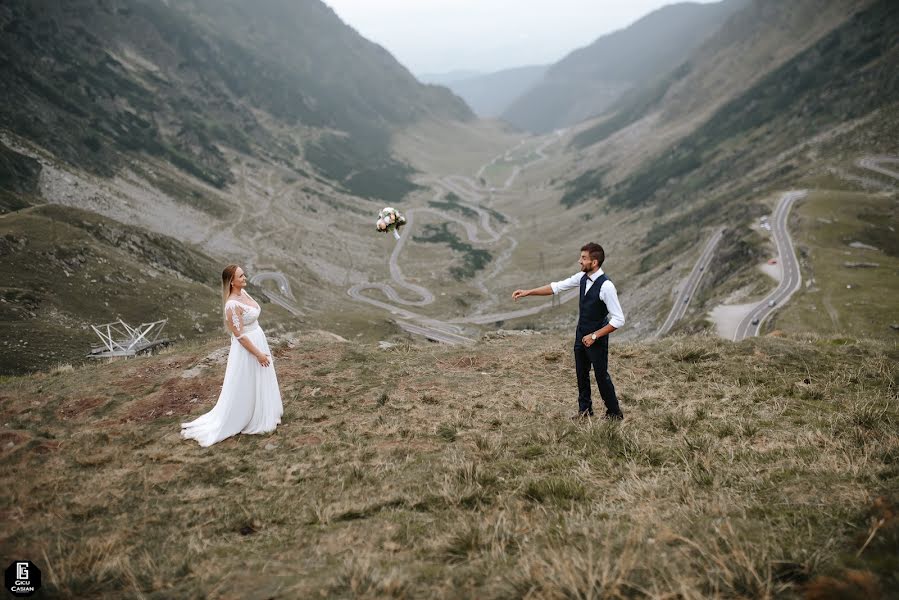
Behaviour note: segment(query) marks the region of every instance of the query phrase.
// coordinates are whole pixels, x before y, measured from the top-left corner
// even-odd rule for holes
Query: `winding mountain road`
[[[552,302],[520,310],[486,315],[477,314],[445,322],[423,316],[396,305],[418,307],[434,303],[434,295],[426,288],[411,283],[405,278],[399,265],[399,257],[418,216],[429,213],[447,221],[456,223],[463,227],[469,241],[479,244],[494,244],[506,239],[510,240],[508,246],[496,259],[489,274],[495,274],[509,258],[518,243],[513,237],[504,235],[509,226],[506,222],[499,232],[494,228],[495,212],[483,209],[479,203],[496,188],[487,190],[471,178],[460,175],[449,175],[431,183],[439,188],[433,198],[436,202],[447,190],[460,197],[459,205],[477,214],[477,223],[434,208],[423,207],[411,208],[404,213],[407,221],[400,238],[391,253],[389,267],[393,285],[385,283],[359,283],[348,289],[347,293],[355,300],[368,303],[386,310],[399,317],[395,322],[406,331],[448,344],[470,343],[474,341],[462,335],[462,325],[490,323],[535,314],[552,307]],[[545,150],[560,139],[563,132],[559,131],[534,149],[537,158],[515,168],[500,189],[508,189],[523,170],[547,158]],[[478,170],[478,178],[487,167],[502,158],[509,159],[514,151],[523,146],[523,141],[514,148],[499,155]],[[368,290],[379,290],[392,304],[373,298],[363,293]],[[412,300],[401,297],[394,285],[419,297]],[[483,293],[489,294],[483,282],[488,278],[482,275],[474,283]],[[560,299],[564,302],[577,294],[566,294]]]
[[[348,294],[356,300],[369,301],[368,297],[361,295],[366,289],[377,289],[384,293],[390,301],[407,306],[424,306],[434,302],[434,295],[426,288],[410,283],[404,276],[399,265],[399,258],[409,236],[409,231],[413,228],[417,215],[428,213],[434,214],[447,221],[455,222],[464,228],[469,241],[480,244],[496,242],[500,239],[500,234],[494,231],[490,226],[490,214],[477,206],[466,203],[459,203],[466,208],[475,211],[479,214],[481,228],[485,230],[488,235],[484,238],[479,237],[479,226],[456,216],[432,208],[413,208],[406,211],[405,215],[407,223],[403,228],[403,233],[394,248],[389,259],[389,268],[392,280],[397,285],[419,296],[418,300],[408,300],[401,297],[391,285],[383,283],[362,283],[354,285],[348,290]],[[441,196],[443,192],[439,191],[434,195],[435,200]]]
[[[405,278],[399,265],[399,258],[418,216],[429,213],[447,221],[459,224],[465,231],[469,241],[479,244],[494,244],[507,239],[509,245],[495,261],[488,275],[496,274],[517,245],[517,239],[504,234],[511,225],[506,221],[498,232],[495,223],[497,212],[483,208],[479,203],[497,188],[486,189],[470,177],[451,175],[432,182],[435,187],[435,202],[448,190],[460,197],[459,205],[477,214],[476,222],[429,207],[410,208],[406,213],[407,223],[390,256],[389,267],[392,283],[358,283],[346,291],[355,300],[373,305],[396,315],[396,324],[410,333],[448,344],[466,344],[474,341],[463,335],[463,326],[467,324],[488,324],[534,315],[553,307],[553,301],[523,309],[487,314],[473,314],[444,321],[422,315],[403,307],[423,307],[436,301],[433,293],[426,288],[412,283]],[[772,232],[778,250],[783,277],[778,287],[753,308],[739,324],[733,339],[737,341],[758,334],[763,322],[801,286],[801,274],[787,226],[789,212],[794,202],[807,194],[807,190],[785,192],[779,200],[772,222]],[[685,313],[724,233],[722,228],[714,232],[684,283],[672,309],[656,336],[664,336]],[[281,293],[263,290],[269,299],[296,315],[304,314],[295,306],[288,279],[280,272],[259,272],[250,280],[255,284],[274,279]],[[882,163],[899,163],[899,159],[888,156],[873,156],[860,159],[857,165],[899,180],[899,172],[884,167]],[[545,149],[560,138],[561,131],[544,141],[534,150],[538,157],[515,169],[500,189],[507,189],[524,169],[546,158]],[[478,170],[478,176],[491,164],[504,157],[508,159],[520,145],[496,157]],[[566,303],[577,296],[577,291],[573,290],[559,297],[560,303]],[[387,301],[376,299],[362,292],[378,289]],[[410,299],[402,297],[394,286],[411,293],[418,298]],[[483,275],[474,283],[487,294],[483,280],[490,278]]]
[[[661,337],[668,333],[675,323],[683,317],[696,290],[705,272],[706,268],[710,263],[715,249],[722,238],[724,229],[723,226],[715,231],[707,243],[700,256],[690,273],[684,282],[668,316],[654,337]]]
[[[537,154],[537,158],[522,165],[518,165],[513,168],[513,171],[504,183],[501,189],[508,189],[520,173],[534,164],[547,158],[545,151],[549,146],[557,142],[565,132],[567,130],[563,129],[557,131],[533,151]],[[516,146],[495,157],[489,162],[480,167],[475,177],[481,178],[485,170],[501,159],[509,160],[514,152],[527,142],[524,140]]]
[[[449,344],[466,343],[472,341],[461,335],[461,325],[495,323],[537,314],[552,307],[552,301],[524,309],[488,314],[472,314],[444,322],[419,315],[360,294],[367,289],[380,289],[391,302],[411,306],[423,306],[434,302],[434,296],[425,288],[406,282],[397,262],[405,241],[404,235],[391,253],[390,270],[394,283],[420,296],[419,300],[403,300],[391,285],[383,284],[360,284],[347,291],[355,299],[377,305],[401,317],[396,323],[411,333]],[[807,195],[807,190],[796,190],[782,194],[772,220],[772,232],[777,248],[783,276],[779,285],[750,311],[739,324],[734,337],[735,342],[758,334],[763,323],[799,289],[802,280],[798,261],[787,225],[789,214],[794,203]],[[486,189],[469,177],[453,174],[434,183],[464,199],[460,204],[478,213],[478,225],[453,215],[429,208],[409,209],[407,227],[411,226],[416,213],[428,212],[463,226],[470,241],[481,244],[498,242],[502,239],[510,239],[510,247],[495,261],[490,273],[495,274],[517,245],[515,238],[503,235],[506,228],[499,232],[494,229],[490,213],[477,204],[497,188]],[[723,235],[723,227],[714,232],[684,283],[672,309],[656,336],[664,336],[685,313]],[[866,156],[857,162],[858,166],[899,180],[899,171],[888,168],[883,163],[899,165],[899,158],[891,156]],[[508,189],[524,169],[546,158],[544,151],[560,137],[561,131],[535,148],[537,159],[516,167],[500,189]],[[523,142],[480,167],[476,177],[481,177],[485,169],[504,157],[507,161]],[[572,290],[559,298],[561,304],[577,297],[577,290]],[[439,198],[443,192],[438,190],[433,199]]]
[[[738,325],[733,340],[739,341],[749,337],[757,336],[764,321],[783,304],[799,289],[802,279],[798,261],[787,225],[789,213],[795,201],[807,196],[807,190],[797,190],[783,193],[775,210],[772,221],[772,233],[777,247],[780,265],[782,270],[782,278],[776,289],[770,293],[759,303],[751,309]]]
[[[884,155],[878,156],[867,156],[858,160],[856,164],[861,167],[881,174],[899,180],[899,157]],[[890,169],[882,166],[882,163],[889,163],[895,165],[897,170]]]
[[[269,300],[280,306],[295,316],[303,316],[304,312],[297,307],[295,303],[295,298],[292,294],[289,281],[283,273],[275,271],[267,271],[254,274],[249,281],[255,285],[259,285],[262,292]],[[262,282],[273,279],[279,287],[280,294],[271,291],[261,286]]]
[[[504,239],[510,241],[509,245],[494,262],[492,269],[475,283],[484,293],[488,293],[482,282],[499,272],[518,244],[514,237],[504,235],[508,224],[499,231],[494,230],[491,212],[478,205],[490,191],[484,188],[471,178],[460,175],[451,175],[431,183],[444,189],[435,192],[434,200],[440,199],[445,189],[461,197],[460,205],[477,213],[477,224],[442,211],[430,208],[411,208],[406,213],[407,222],[403,234],[391,253],[389,264],[393,284],[416,295],[419,299],[411,300],[401,297],[392,285],[385,283],[362,283],[352,286],[347,293],[356,300],[368,303],[388,311],[397,316],[396,323],[408,332],[448,344],[468,343],[472,341],[462,335],[462,326],[490,324],[534,315],[554,307],[553,300],[521,309],[485,314],[475,313],[445,321],[436,320],[413,312],[400,306],[421,307],[435,302],[433,294],[424,287],[412,284],[405,279],[399,266],[399,258],[417,215],[428,213],[463,226],[469,241],[480,244],[497,243]],[[694,267],[659,335],[667,331],[684,313],[722,235],[723,229],[718,229],[712,236]],[[545,150],[559,139],[563,131],[543,141],[534,151],[538,157],[515,169],[500,189],[508,189],[523,170],[547,158]],[[479,178],[484,169],[501,158],[508,159],[520,145],[496,157],[477,172]],[[559,296],[559,305],[577,298],[578,290],[572,290]],[[363,294],[366,290],[379,290],[391,304]]]

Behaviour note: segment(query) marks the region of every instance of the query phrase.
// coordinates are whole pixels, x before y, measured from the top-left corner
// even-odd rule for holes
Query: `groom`
[[[601,269],[605,257],[603,248],[598,244],[591,242],[581,248],[579,263],[582,271],[567,279],[529,290],[516,290],[512,296],[514,300],[530,295],[545,296],[559,293],[580,286],[579,316],[574,347],[577,378],[579,411],[575,418],[585,418],[593,415],[589,374],[591,366],[594,370],[600,394],[606,407],[605,419],[623,419],[623,414],[619,406],[612,381],[608,373],[608,335],[625,324],[625,320],[615,287]]]

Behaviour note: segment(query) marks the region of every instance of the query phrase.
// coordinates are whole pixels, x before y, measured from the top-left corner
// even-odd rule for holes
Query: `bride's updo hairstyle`
[[[231,264],[226,266],[222,273],[222,302],[223,316],[227,323],[227,318],[225,315],[225,305],[231,292],[231,285],[236,272],[239,266],[235,264]]]

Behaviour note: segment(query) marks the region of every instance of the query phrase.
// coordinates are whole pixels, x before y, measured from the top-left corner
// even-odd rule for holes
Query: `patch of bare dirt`
[[[214,405],[221,388],[221,382],[219,377],[197,377],[189,379],[183,379],[179,376],[166,380],[159,391],[133,403],[126,414],[122,417],[121,422],[127,422],[136,421],[140,422],[151,421],[158,418],[176,415],[183,416],[189,415],[200,407]]]
[[[58,410],[58,414],[63,420],[76,419],[80,417],[88,416],[97,408],[105,404],[110,399],[106,397],[92,396],[90,397],[76,398],[65,401]]]
[[[805,600],[870,600],[884,598],[878,579],[871,571],[855,570],[848,570],[839,577],[820,576],[808,584],[805,590]]]
[[[304,446],[313,446],[322,444],[322,439],[318,436],[310,434],[308,434],[293,439],[291,444],[293,447]]]
[[[464,355],[466,356],[456,357],[446,360],[437,362],[438,366],[443,370],[480,370],[493,368],[495,365],[492,361],[479,355]]]
[[[45,440],[36,445],[32,450],[34,452],[38,454],[48,454],[57,451],[61,447],[61,442],[56,440]]]
[[[24,431],[14,430],[4,430],[0,432],[0,451],[5,452],[13,449],[25,443],[31,438],[30,434]]]

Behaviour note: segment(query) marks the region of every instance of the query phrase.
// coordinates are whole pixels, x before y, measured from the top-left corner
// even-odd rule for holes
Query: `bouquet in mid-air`
[[[395,209],[391,207],[386,207],[380,211],[376,225],[378,231],[385,233],[392,231],[395,239],[400,240],[399,229],[406,224],[406,219]]]

